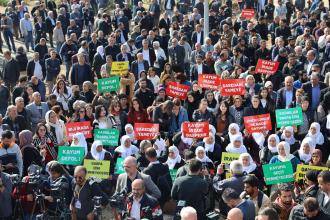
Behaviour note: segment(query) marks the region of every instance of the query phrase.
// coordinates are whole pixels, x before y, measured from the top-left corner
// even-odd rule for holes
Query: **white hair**
[[[192,207],[188,206],[181,209],[183,210],[180,211],[180,215],[182,220],[197,220],[197,213],[195,209]]]
[[[230,171],[234,174],[242,174],[243,172],[243,167],[242,163],[238,160],[235,160],[231,162],[230,165]]]

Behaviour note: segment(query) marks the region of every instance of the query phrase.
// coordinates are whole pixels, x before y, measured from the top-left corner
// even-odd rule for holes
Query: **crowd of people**
[[[105,207],[110,201],[112,215],[105,218],[126,219],[163,219],[165,214],[183,220],[201,220],[218,218],[232,220],[330,220],[330,13],[323,0],[290,0],[246,1],[210,0],[208,14],[204,13],[204,0],[163,0],[152,0],[148,6],[138,0],[109,2],[105,0],[59,1],[38,1],[32,6],[21,0],[9,2],[1,18],[0,52],[3,56],[0,86],[0,159],[1,163],[0,188],[0,219],[36,219],[40,213],[44,218],[88,220],[100,218],[98,206]],[[60,164],[57,160],[60,146],[83,147],[86,159],[110,162],[109,177],[101,180],[89,176],[87,167]],[[244,95],[223,96],[220,90],[203,89],[198,81],[201,74],[218,75],[222,80],[242,79],[246,82]],[[73,122],[89,122],[93,133],[94,129],[115,129],[119,131],[118,143],[112,147],[79,132],[69,137],[66,126]],[[267,184],[262,165],[291,162],[295,181],[278,184]],[[303,124],[279,127],[275,110],[301,107]],[[250,133],[244,124],[244,117],[270,114],[271,130]],[[183,131],[183,122],[209,122],[209,133],[202,139],[187,138]],[[159,123],[159,133],[149,140],[136,139],[135,128],[136,123]],[[279,66],[274,74],[261,74],[255,70],[258,60],[278,61]],[[98,91],[97,80],[120,76],[117,91]],[[167,93],[172,82],[190,87],[185,97],[172,97]],[[113,62],[128,61],[128,71],[120,75],[112,73]],[[301,181],[296,181],[297,166],[302,164],[317,167],[307,171]],[[228,163],[222,160],[222,153],[239,154],[239,158]],[[240,15],[244,9],[254,9],[252,19]],[[210,33],[204,34],[204,19],[208,15]],[[117,173],[118,166],[123,166],[123,173]],[[32,58],[28,59],[28,53],[32,53]]]

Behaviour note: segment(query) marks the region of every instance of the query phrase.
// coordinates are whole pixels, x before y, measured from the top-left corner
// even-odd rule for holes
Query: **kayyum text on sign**
[[[243,95],[245,94],[245,80],[243,79],[226,79],[224,80],[220,80],[220,92],[222,96]]]
[[[301,107],[295,107],[297,108],[279,109],[275,110],[277,127],[279,128],[283,126],[302,125],[303,123],[303,116]]]
[[[272,129],[270,114],[262,114],[260,115],[250,116],[244,117],[244,121],[245,129],[246,129],[248,133],[259,132],[267,131]]]
[[[90,121],[86,121],[84,122],[77,122],[67,123],[66,125],[68,140],[72,140],[73,135],[77,133],[83,133],[86,139],[87,138],[92,138],[92,130],[91,123]]]
[[[175,82],[169,82],[166,89],[166,94],[169,96],[173,97],[177,97],[181,99],[181,100],[185,100],[187,97],[187,93],[190,89],[190,87],[185,85],[180,84]]]
[[[192,138],[197,139],[207,137],[209,136],[209,122],[184,122],[183,125],[183,134],[185,138]]]
[[[85,154],[84,150],[85,151],[84,147],[80,147],[64,146],[60,146],[58,150],[58,161],[60,164],[67,165],[81,165]]]
[[[134,126],[134,132],[136,140],[149,140],[154,139],[157,135],[158,137],[159,131],[159,124],[147,123],[135,123]]]
[[[254,9],[243,9],[241,13],[241,18],[251,19],[254,18],[255,14],[255,13]]]
[[[198,76],[198,85],[202,88],[208,89],[211,90],[218,90],[219,88],[220,80],[220,76],[215,74],[201,74],[199,75]]]
[[[279,65],[279,62],[275,61],[271,61],[267,60],[258,59],[255,72],[257,73],[266,74],[275,74],[278,69]]]
[[[117,76],[113,76],[108,78],[98,79],[98,91],[101,92],[109,92],[116,91],[120,88],[120,84],[119,77]]]

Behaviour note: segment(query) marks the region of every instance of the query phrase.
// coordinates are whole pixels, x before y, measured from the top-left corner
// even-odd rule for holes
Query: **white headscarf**
[[[181,157],[179,153],[179,151],[177,147],[173,145],[174,146],[169,147],[169,152],[174,152],[175,156],[175,159],[173,159],[169,157],[168,158],[166,162],[166,163],[169,167],[169,169],[173,169],[175,167],[176,163],[180,163],[181,161]]]
[[[285,141],[291,145],[295,143],[296,141],[294,137],[294,130],[292,126],[289,126],[285,127],[282,133],[281,138],[281,139]],[[285,131],[289,131],[291,134],[291,135],[288,139],[285,135]]]
[[[97,53],[100,54],[103,58],[105,54],[104,52],[104,48],[101,44],[101,46],[98,46],[97,49]]]
[[[281,141],[277,146],[277,149],[279,149],[279,145],[283,145],[284,147],[285,152],[286,156],[284,156],[284,157],[279,154],[278,155],[278,159],[282,162],[291,161],[292,158],[294,158],[294,155],[290,154],[290,144],[285,141]]]
[[[242,153],[246,153],[247,151],[246,147],[243,144],[243,138],[241,134],[237,134],[231,137],[232,140],[230,144],[228,144],[227,148],[226,146],[226,151],[230,153],[237,153],[241,154]],[[237,148],[237,147],[234,146],[234,142],[236,141],[240,141],[241,142],[241,146]]]
[[[213,135],[214,137],[216,134],[216,130],[214,126],[210,124],[209,125],[209,133],[210,131]]]
[[[63,121],[58,119],[57,119],[55,124],[49,121],[50,113],[54,113],[56,116],[56,114],[53,110],[49,110],[45,115],[46,124],[49,126],[54,127],[55,129],[55,134],[57,142],[60,143],[64,138],[64,132],[62,132],[66,129]]]
[[[201,146],[200,146],[198,147],[197,147],[195,151],[196,159],[202,162],[202,163],[206,163],[211,162],[212,164],[212,162],[206,155],[205,149]],[[201,160],[198,156],[198,153],[199,151],[203,151],[204,155],[204,156]]]
[[[87,144],[84,134],[79,132],[80,133],[75,133],[73,136],[73,138],[77,138],[78,140],[78,144],[75,144],[74,141],[72,141],[71,146],[76,146],[83,147],[85,150],[85,155],[86,155],[88,151]]]
[[[183,134],[182,132],[181,139],[183,143],[189,145],[190,147],[193,141],[193,139],[191,138],[185,138]]]
[[[134,138],[134,129],[132,125],[133,124],[126,124],[125,126],[125,130],[126,136],[127,134],[130,138]],[[130,128],[131,128],[133,132],[129,134],[127,133],[127,129]]]
[[[91,149],[91,153],[92,155],[95,160],[104,160],[104,158],[106,151],[107,150],[103,149],[103,145],[101,141],[99,140],[97,140],[93,142]],[[99,146],[102,146],[102,148],[101,152],[99,152],[95,149]]]
[[[312,139],[313,138],[307,137],[305,137],[302,142],[300,146],[300,149],[298,151],[300,159],[301,160],[305,162],[306,163],[310,162],[310,161],[312,157],[312,152],[314,151],[315,147],[315,145]],[[303,147],[306,143],[307,145],[308,143],[310,150],[309,154],[304,153],[303,148]]]
[[[247,173],[248,174],[252,172],[256,169],[257,165],[256,164],[253,160],[250,154],[248,153],[244,153],[240,155],[239,160],[243,165],[243,171]],[[243,162],[243,158],[245,157],[248,157],[249,159],[249,164],[248,166],[244,166]]]
[[[329,113],[326,118],[327,118],[326,127],[326,128],[330,130],[330,113]]]
[[[261,149],[264,147],[265,137],[263,133],[259,132],[253,132],[252,135],[253,138],[258,145],[260,150]]]
[[[132,145],[132,144],[128,147],[125,146],[125,141],[126,141],[131,138],[127,135],[123,135],[125,136],[122,136],[121,141],[121,145],[115,149],[115,151],[120,153],[121,154],[121,158],[122,158],[126,159],[125,158],[134,154],[138,153],[139,149],[134,145]]]
[[[312,134],[309,128],[308,135],[307,133],[306,137],[311,137],[315,145],[323,145],[324,143],[324,137],[322,133],[320,131],[320,124],[316,122],[313,122],[310,127],[310,128],[314,127],[316,130],[316,134]]]
[[[206,141],[208,137],[205,137],[203,140],[206,152],[213,152],[214,150],[215,141],[215,137],[213,133],[211,132],[210,131],[209,135],[212,135],[213,139],[213,143],[209,144],[206,143]]]
[[[232,139],[234,135],[232,134],[230,133],[232,132],[230,132],[232,128],[236,128],[235,129],[237,133],[235,135],[240,134],[242,135],[239,128],[239,125],[235,123],[231,123],[228,128],[228,133],[230,140],[230,142],[233,142]]]
[[[158,158],[164,150],[165,152],[166,145],[165,140],[160,137],[156,139],[153,145],[153,147],[156,151],[157,155]],[[156,145],[158,149],[155,148],[155,144]]]
[[[267,146],[269,150],[273,153],[278,153],[277,145],[278,145],[280,141],[278,135],[274,134],[271,134],[268,138],[268,144]],[[275,138],[275,146],[271,146],[269,142],[269,141],[271,138]]]

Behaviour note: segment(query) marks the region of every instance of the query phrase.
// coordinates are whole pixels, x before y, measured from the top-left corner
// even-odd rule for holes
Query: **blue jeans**
[[[56,42],[56,51],[59,55],[60,54],[60,50],[62,46],[63,42]]]
[[[65,61],[64,64],[65,62],[66,70],[66,78],[69,79],[69,77],[70,69],[72,65],[71,61]]]
[[[15,43],[14,42],[13,33],[9,30],[4,30],[3,35],[9,50],[10,52],[13,49],[14,52],[16,53]]]
[[[29,31],[27,35],[25,36],[24,37],[25,45],[28,52],[29,50],[29,42],[31,45],[32,50],[34,50],[34,44],[32,31]]]

